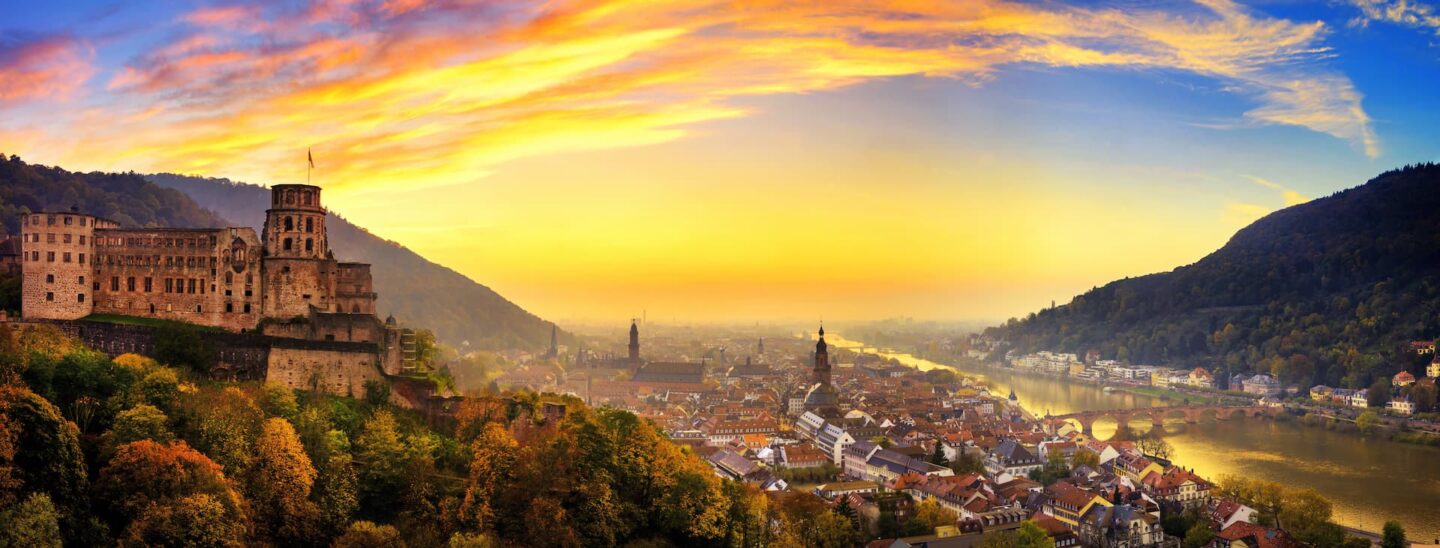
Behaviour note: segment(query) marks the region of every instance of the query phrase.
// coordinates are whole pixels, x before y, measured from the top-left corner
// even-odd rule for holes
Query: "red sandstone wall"
[[[29,319],[77,319],[91,314],[94,305],[89,264],[94,254],[94,234],[97,222],[106,227],[109,222],[87,215],[75,213],[33,213],[22,218],[22,316]]]

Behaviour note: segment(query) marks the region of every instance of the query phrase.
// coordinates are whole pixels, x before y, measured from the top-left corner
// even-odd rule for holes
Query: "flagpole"
[[[307,185],[311,185],[311,173],[313,170],[314,165],[313,162],[313,154],[308,146],[307,149]]]

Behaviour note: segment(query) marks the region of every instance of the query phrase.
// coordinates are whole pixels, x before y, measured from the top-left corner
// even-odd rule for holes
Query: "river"
[[[1334,503],[1334,521],[1347,526],[1378,532],[1387,519],[1399,520],[1411,540],[1428,542],[1440,535],[1440,448],[1377,440],[1300,424],[1262,419],[1225,420],[1195,423],[1167,422],[1162,435],[1175,449],[1174,461],[1212,480],[1223,474],[1246,475],[1277,482],[1287,486],[1312,488]],[[1060,414],[1082,411],[1154,406],[1165,404],[1149,396],[1103,392],[1100,386],[1067,382],[1062,379],[993,369],[960,367],[942,364],[903,353],[880,350],[828,333],[826,339],[836,346],[891,358],[921,370],[941,368],[984,379],[1002,395],[1013,389],[1021,405],[1035,415]],[[1112,435],[1117,425],[1108,419],[1094,423],[1095,436],[1103,439]],[[1131,428],[1142,433],[1150,427],[1148,417],[1132,423]]]

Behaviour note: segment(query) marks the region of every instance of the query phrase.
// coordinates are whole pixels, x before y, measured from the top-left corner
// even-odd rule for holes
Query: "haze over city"
[[[1205,1],[1060,3],[986,2],[768,3],[493,2],[127,2],[7,3],[0,33],[0,147],[29,161],[75,169],[197,174],[265,185],[306,182],[306,150],[316,158],[312,182],[324,188],[332,211],[477,280],[543,317],[597,319],[637,316],[690,321],[861,319],[899,315],[945,319],[1018,317],[1113,279],[1172,269],[1218,249],[1238,228],[1274,210],[1358,184],[1389,166],[1433,160],[1440,119],[1427,105],[1440,83],[1439,17],[1428,4],[1364,0],[1318,3]]]

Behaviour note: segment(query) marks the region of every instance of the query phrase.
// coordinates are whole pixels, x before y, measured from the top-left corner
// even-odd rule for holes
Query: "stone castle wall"
[[[296,389],[317,390],[332,394],[359,397],[364,396],[364,384],[369,381],[383,380],[377,350],[374,346],[367,351],[350,348],[278,345],[270,349],[267,362],[266,380]]]
[[[94,258],[94,233],[97,227],[114,226],[109,222],[86,214],[73,213],[34,213],[22,217],[21,234],[22,294],[22,316],[38,319],[77,319],[91,314],[93,310],[92,278],[89,264]]]
[[[165,319],[219,327],[235,331],[252,330],[260,320],[260,249],[258,236],[250,228],[226,228],[222,229],[104,229],[95,232],[94,282],[95,304],[93,312]]]

